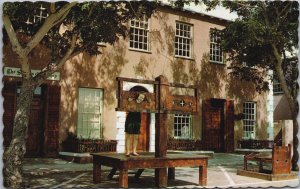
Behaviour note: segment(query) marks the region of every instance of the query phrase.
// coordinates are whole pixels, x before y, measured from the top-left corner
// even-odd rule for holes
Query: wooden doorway
[[[26,152],[25,156],[30,157],[37,157],[41,156],[48,157],[56,157],[58,153],[59,141],[59,114],[60,92],[60,85],[53,85],[43,84],[42,86],[35,90],[33,99],[31,104],[29,121],[28,128],[28,137],[26,143]],[[10,81],[6,78],[4,78],[4,85],[2,93],[4,100],[3,104],[4,110],[3,118],[4,130],[3,128],[4,147],[8,147],[12,139],[13,125],[16,110],[17,98],[19,91],[20,82],[16,81]]]
[[[203,102],[203,111],[204,115],[203,124],[203,138],[205,141],[208,149],[217,152],[224,152],[224,128],[225,124],[224,119],[224,104],[225,100],[221,99],[211,99]]]
[[[28,136],[26,143],[26,152],[25,156],[29,157],[33,157],[42,156],[44,140],[44,135],[43,137],[44,132],[43,123],[43,102],[40,96],[35,95],[32,102],[30,112],[30,116],[28,126]]]
[[[208,100],[204,100],[202,106],[203,110],[202,139],[205,144],[205,150],[212,150],[216,152],[234,152],[234,101],[230,100],[220,99],[212,99],[214,98]]]
[[[150,123],[151,117],[150,113],[142,112],[141,113],[141,124],[139,137],[138,142],[137,150],[138,152],[142,152],[149,151],[150,143]],[[141,86],[134,86],[134,87],[130,89],[130,91],[147,92],[148,92],[147,89]]]

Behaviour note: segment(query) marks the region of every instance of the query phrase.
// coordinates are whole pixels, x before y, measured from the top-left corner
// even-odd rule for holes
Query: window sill
[[[283,92],[273,92],[273,95],[283,95],[285,93]]]
[[[224,63],[212,61],[208,61],[212,64],[219,65],[227,65]]]
[[[152,54],[152,52],[150,51],[138,49],[133,48],[129,48],[130,51],[134,51],[144,53]]]
[[[175,55],[175,58],[183,59],[195,61],[195,59],[190,57],[186,57]]]

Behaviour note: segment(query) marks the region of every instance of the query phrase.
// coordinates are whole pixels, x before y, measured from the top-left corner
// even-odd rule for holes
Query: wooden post
[[[128,170],[126,169],[120,169],[119,172],[119,187],[124,188],[128,188]]]
[[[167,186],[167,168],[156,168],[155,171],[155,182],[157,187],[161,187],[166,188]]]
[[[167,129],[168,131],[167,124],[167,113],[165,112],[167,105],[167,101],[169,94],[169,84],[166,78],[166,77],[162,76],[157,77],[155,80],[159,82],[159,86],[156,86],[156,96],[158,108],[158,113],[156,113],[155,136],[155,157],[165,157],[167,152]]]
[[[167,105],[167,101],[169,94],[169,84],[166,77],[165,77],[161,75],[155,79],[159,83],[156,87],[156,99],[158,112],[155,116],[156,120],[155,129],[155,157],[166,157],[167,151],[167,113],[165,112]],[[167,185],[167,168],[159,168],[155,169],[155,177],[156,185],[159,187],[166,187]]]
[[[206,165],[208,164],[200,166],[199,167],[199,185],[204,186],[208,185],[207,184],[207,169]]]
[[[93,179],[94,183],[100,183],[101,181],[101,164],[97,162],[99,161],[96,160],[96,158],[93,158]]]

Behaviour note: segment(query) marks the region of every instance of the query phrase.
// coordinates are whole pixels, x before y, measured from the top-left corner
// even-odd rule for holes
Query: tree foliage
[[[253,81],[256,85],[258,90],[268,90],[268,81],[264,78],[267,78],[268,70],[273,70],[277,74],[276,68],[277,63],[282,65],[281,68],[285,71],[288,64],[295,61],[296,59],[295,49],[297,49],[298,41],[298,2],[284,2],[278,1],[262,2],[257,1],[253,2],[224,2],[223,5],[238,13],[239,18],[230,24],[224,31],[222,48],[226,52],[228,52],[228,60],[232,62],[232,73],[242,79]],[[278,58],[274,50],[278,52],[282,62],[278,62]],[[291,86],[292,82],[287,85]]]
[[[194,3],[197,5],[203,3],[207,6],[207,10],[211,10],[220,5],[239,15],[237,19],[229,23],[227,27],[222,32],[222,49],[226,54],[227,59],[230,63],[231,74],[239,79],[249,81],[255,84],[257,91],[261,92],[269,90],[269,79],[275,79],[272,75],[270,77],[270,71],[272,71],[279,82],[288,102],[293,118],[293,150],[294,150],[292,162],[293,170],[298,170],[297,160],[299,159],[297,150],[298,144],[298,140],[297,136],[298,130],[297,116],[299,107],[297,101],[298,85],[296,81],[298,74],[298,60],[297,56],[298,50],[298,29],[299,5],[297,1],[241,1],[233,0],[235,1],[205,0],[201,1],[195,0],[187,2],[183,0],[179,0],[176,5],[182,8],[186,4]]]
[[[82,52],[88,53],[90,55],[97,55],[101,53],[98,43],[106,43],[113,44],[121,37],[125,38],[128,33],[128,20],[135,18],[139,18],[145,15],[149,17],[156,8],[156,2],[144,1],[95,1],[78,3],[73,1],[71,2],[64,1],[56,2],[6,2],[3,4],[4,44],[10,43],[13,51],[16,52],[22,76],[22,82],[19,96],[17,99],[16,113],[14,119],[12,138],[10,145],[6,150],[3,157],[4,163],[3,176],[4,174],[4,186],[11,188],[20,188],[22,184],[22,164],[24,155],[26,151],[26,142],[30,109],[34,88],[42,84],[52,73],[60,70],[66,61]],[[30,58],[32,52],[41,45],[45,46],[49,51],[51,59],[40,66],[41,72],[34,76],[31,75],[31,68],[33,63]],[[48,14],[41,18],[37,16],[40,8],[45,8]]]
[[[112,2],[108,2],[104,1],[100,2],[92,1],[77,4],[65,13],[62,20],[58,20],[57,24],[50,28],[46,35],[42,39],[41,43],[47,46],[51,51],[52,61],[54,62],[60,59],[70,47],[72,36],[76,36],[77,40],[73,55],[77,52],[85,52],[91,55],[95,55],[100,54],[99,43],[107,43],[112,44],[118,40],[121,36],[125,38],[128,33],[127,24],[130,19],[144,15],[149,17],[157,5],[153,2],[144,1]],[[33,14],[41,5],[46,8],[49,15],[52,13],[58,12],[64,5],[69,4],[68,2],[57,2],[53,3],[47,2],[5,2],[3,8],[4,15],[8,15],[12,23],[13,27],[18,33],[22,33],[29,37],[35,35],[45,22],[41,21],[33,22],[34,16]],[[64,27],[65,31],[61,33],[61,25],[69,27]],[[28,20],[33,23],[28,24]]]

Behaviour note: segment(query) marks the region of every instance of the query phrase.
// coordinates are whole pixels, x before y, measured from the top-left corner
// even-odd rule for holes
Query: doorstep
[[[271,153],[272,151],[272,149],[248,149],[236,148],[235,151],[236,153],[243,154],[248,154],[254,152],[260,152],[258,153],[263,152]]]
[[[92,161],[93,159],[91,155],[89,154],[91,153],[82,153],[66,152],[59,152],[59,157],[64,160],[82,164],[88,163],[92,163],[94,161]]]

